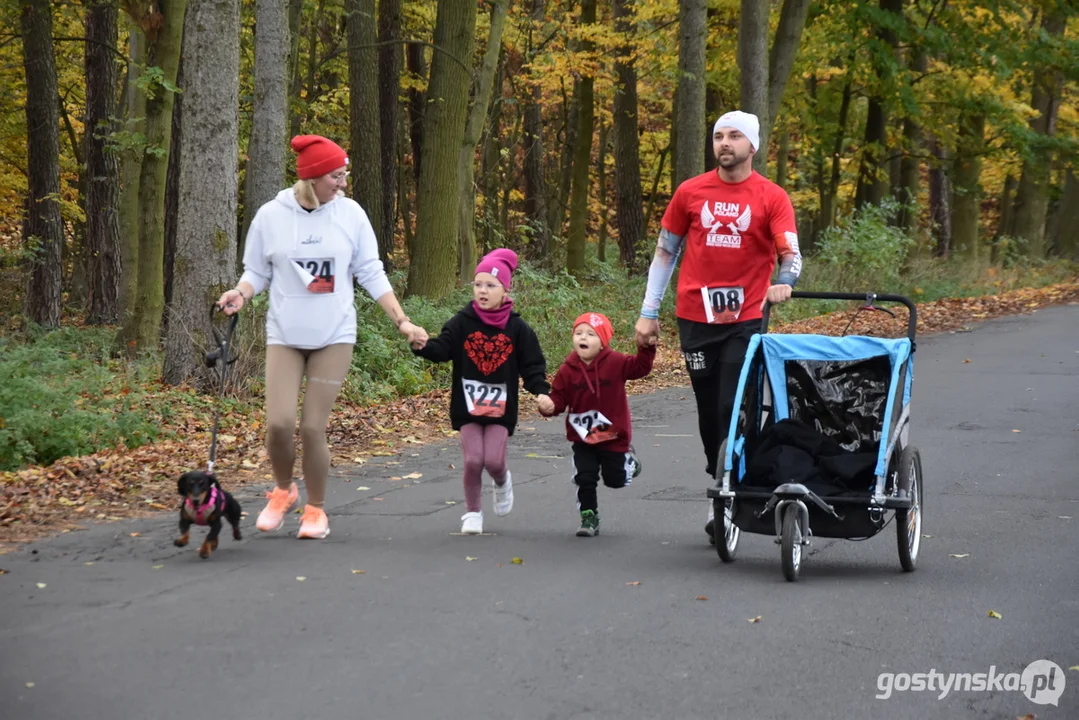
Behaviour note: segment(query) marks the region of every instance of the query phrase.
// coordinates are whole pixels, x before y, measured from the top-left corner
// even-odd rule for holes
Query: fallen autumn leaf
[[[697,595],[699,596],[696,596],[695,600],[700,601],[707,601],[708,599],[707,597],[702,595]]]
[[[748,619],[748,622],[753,623],[758,623],[762,620],[761,619],[762,616],[758,616],[751,618]]]
[[[523,564],[523,559],[519,557],[513,557],[511,561],[512,564],[520,565]]]
[[[403,476],[404,479],[418,479],[423,477],[422,473],[414,472],[413,473]]]
[[[991,609],[988,612],[988,617],[996,619],[1002,619],[1002,615]]]
[[[155,570],[163,568],[164,566],[163,564],[159,564],[157,565],[153,565],[152,568],[153,569]]]
[[[477,557],[470,556],[466,556],[466,561],[474,561],[478,559]]]
[[[46,588],[48,584],[44,583],[40,583],[40,582],[36,584],[37,588],[42,589]]]
[[[961,554],[950,554],[950,557],[957,558],[964,558],[969,557],[969,553],[963,553]]]
[[[363,570],[357,569],[353,569],[352,572],[352,574],[363,574],[366,572]]]
[[[641,583],[641,581],[632,581],[625,584],[628,586],[639,586]]]
[[[137,532],[133,532],[128,534],[131,537],[140,537],[141,533]]]
[[[297,576],[296,579],[297,581],[302,582],[306,580],[306,577],[304,576]]]

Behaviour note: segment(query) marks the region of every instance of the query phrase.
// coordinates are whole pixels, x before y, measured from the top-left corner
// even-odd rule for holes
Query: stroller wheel
[[[713,536],[712,536],[719,558],[726,563],[732,562],[735,558],[741,532],[740,528],[733,523],[733,515],[734,511],[733,500],[713,499],[713,505],[714,515]]]
[[[897,510],[895,519],[897,530],[898,548],[901,566],[905,572],[912,572],[916,567],[922,532],[923,481],[920,454],[917,448],[909,446],[904,448],[900,456],[897,482],[899,491],[904,492],[911,501],[910,508]]]
[[[799,522],[799,509],[796,504],[792,503],[786,506],[782,522],[782,534],[781,538],[782,554],[782,568],[784,577],[792,583],[797,580],[800,572],[802,543],[802,534]]]

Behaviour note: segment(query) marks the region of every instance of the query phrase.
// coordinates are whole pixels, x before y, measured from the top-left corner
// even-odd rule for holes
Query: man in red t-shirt
[[[713,130],[713,150],[720,166],[715,170],[686,180],[678,186],[665,212],[654,258],[649,273],[648,287],[636,329],[638,345],[657,342],[659,334],[659,309],[679,255],[685,253],[677,288],[676,311],[681,346],[696,399],[700,434],[706,457],[706,473],[714,479],[720,477],[718,450],[728,431],[738,379],[750,337],[759,330],[764,302],[781,303],[789,299],[802,267],[793,206],[785,191],[752,169],[752,158],[759,145],[759,121],[755,115],[733,110],[718,119]],[[705,531],[713,536],[712,503]],[[775,284],[771,280],[777,256],[781,262]]]

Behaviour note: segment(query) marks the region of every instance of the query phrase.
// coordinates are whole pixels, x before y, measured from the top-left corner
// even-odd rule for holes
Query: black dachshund
[[[233,539],[242,540],[240,525],[242,509],[238,501],[221,487],[213,473],[198,471],[183,473],[178,482],[178,492],[184,499],[181,505],[179,527],[181,536],[174,541],[174,546],[183,547],[188,544],[191,524],[209,526],[210,530],[199,550],[200,558],[207,559],[218,546],[218,537],[222,528],[222,518],[227,519],[233,529]]]

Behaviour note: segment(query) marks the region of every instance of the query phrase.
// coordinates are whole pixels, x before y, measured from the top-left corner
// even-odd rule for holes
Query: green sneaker
[[[589,510],[585,510],[580,512],[581,518],[581,523],[579,528],[575,534],[579,537],[591,537],[599,534],[600,519],[597,512]]]

